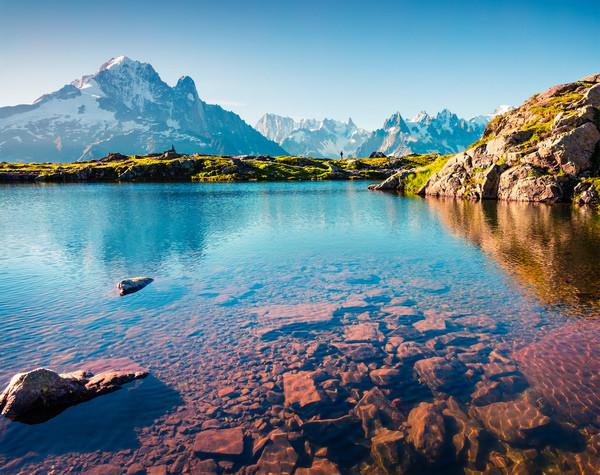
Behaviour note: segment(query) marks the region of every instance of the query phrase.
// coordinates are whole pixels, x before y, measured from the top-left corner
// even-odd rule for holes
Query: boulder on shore
[[[134,293],[140,290],[152,282],[155,279],[148,277],[136,277],[134,278],[121,280],[118,284],[118,288],[120,291],[120,295],[123,296],[127,294]]]
[[[0,396],[0,413],[8,418],[28,423],[43,422],[58,414],[67,407],[92,399],[97,396],[118,390],[124,384],[133,380],[143,378],[148,375],[148,371],[141,368],[129,371],[105,371],[95,375],[89,371],[78,371],[70,373],[60,374],[45,368],[39,368],[32,371],[15,375]]]

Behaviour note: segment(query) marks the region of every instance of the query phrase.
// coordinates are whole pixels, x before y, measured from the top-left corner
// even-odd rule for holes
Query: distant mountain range
[[[53,93],[42,96],[32,104],[0,108],[0,161],[62,162],[103,157],[112,152],[139,154],[164,151],[174,146],[179,152],[223,154],[256,154],[285,155],[286,151],[276,143],[267,139],[235,114],[215,105],[207,104],[200,99],[193,80],[186,76],[180,78],[175,87],[168,86],[150,65],[121,56],[106,63],[93,75],[83,76]]]
[[[398,111],[385,121],[382,128],[371,132],[358,128],[350,119],[345,123],[328,119],[321,121],[310,119],[297,120],[272,114],[265,114],[254,127],[267,138],[278,143],[291,154],[317,157],[338,158],[342,150],[347,157],[366,157],[375,152],[381,152],[388,156],[400,156],[412,153],[425,153],[438,152],[443,154],[458,153],[479,139],[488,122],[494,117],[503,114],[513,107],[501,106],[489,115],[481,115],[468,119],[462,119],[446,109],[434,116],[429,116],[426,112],[422,112],[410,120],[404,120]]]
[[[432,117],[423,112],[410,120],[404,120],[398,112],[385,121],[382,128],[371,132],[358,128],[350,118],[347,122],[307,119],[298,120],[266,113],[253,128],[234,113],[204,102],[199,97],[194,81],[188,76],[181,77],[174,87],[167,86],[151,65],[120,56],[103,64],[95,74],[80,77],[57,91],[40,97],[34,103],[0,108],[0,160],[22,162],[66,162],[104,157],[113,151],[131,155],[165,151],[174,146],[178,152],[235,155],[297,155],[338,159],[342,150],[345,157],[366,157],[377,151],[389,156],[435,152],[446,154],[460,152],[479,138],[490,119],[511,109],[504,105],[490,115],[465,120],[446,110]]]
[[[313,119],[304,119],[297,121],[289,117],[284,117],[273,114],[265,114],[254,127],[267,138],[278,143],[290,154],[294,155],[327,158],[340,158],[340,152],[344,151],[344,156],[351,156],[369,136],[369,132],[356,126],[350,117],[346,123],[329,119],[321,121]]]

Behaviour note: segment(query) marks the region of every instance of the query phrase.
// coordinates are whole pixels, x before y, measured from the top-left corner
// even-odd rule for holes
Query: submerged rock
[[[95,376],[89,371],[79,371],[71,373],[60,374],[44,368],[39,368],[30,372],[15,375],[0,397],[0,404],[1,414],[12,419],[30,423],[42,422],[56,415],[67,407],[119,389],[124,384],[136,379],[143,378],[149,374],[146,370],[124,371],[106,371]]]
[[[450,361],[442,357],[432,357],[415,362],[414,366],[415,370],[423,382],[429,386],[432,391],[447,391],[452,388],[462,388],[465,382],[464,375],[466,368],[463,364],[456,360]]]
[[[265,475],[274,474],[289,475],[293,473],[299,456],[292,446],[286,433],[274,433],[269,436],[270,442],[266,445],[258,462],[258,468],[257,475]]]
[[[295,475],[340,475],[340,472],[336,464],[326,459],[315,459],[312,464],[310,468],[300,467],[295,470]]]
[[[285,400],[286,405],[301,409],[307,406],[319,403],[324,400],[324,396],[317,390],[312,372],[305,371],[297,373],[285,373],[283,376]]]
[[[551,422],[550,418],[540,413],[538,409],[530,403],[524,400],[520,401],[498,402],[482,407],[472,406],[472,413],[480,420],[489,431],[499,439],[511,443],[525,443],[536,440],[534,436],[537,431],[539,436]]]
[[[193,447],[194,452],[208,454],[214,454],[224,456],[238,456],[242,454],[244,449],[244,435],[241,427],[226,429],[211,429],[200,432],[196,437]]]
[[[410,465],[411,461],[411,453],[408,445],[406,441],[404,432],[398,431],[385,430],[371,440],[371,452],[375,462],[383,472],[387,474],[404,473]]]
[[[351,411],[351,415],[360,419],[366,437],[371,437],[380,432],[383,428],[394,429],[398,429],[405,420],[405,416],[387,400],[379,388],[375,387],[366,392],[358,403]]]
[[[121,280],[118,284],[118,288],[121,296],[128,294],[137,292],[152,282],[155,279],[148,277],[136,277],[134,278]]]
[[[421,454],[429,463],[435,462],[441,455],[445,440],[445,430],[444,419],[441,412],[437,406],[433,404],[425,402],[421,402],[418,406],[412,409],[408,416],[408,423],[409,427],[407,439],[412,445],[417,453]]]
[[[465,458],[472,463],[476,463],[480,455],[480,449],[484,435],[484,430],[475,420],[467,415],[466,411],[452,395],[446,402],[446,408],[442,411],[444,416],[448,419],[450,430],[454,432],[452,440],[456,453],[457,461]]]

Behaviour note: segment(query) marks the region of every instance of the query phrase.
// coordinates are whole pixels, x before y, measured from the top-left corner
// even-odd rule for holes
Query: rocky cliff
[[[406,174],[378,189],[392,188],[413,191],[420,195],[460,197],[474,199],[501,199],[515,201],[566,202],[572,201],[579,204],[597,203],[600,183],[600,72],[572,83],[555,86],[542,93],[533,96],[522,105],[491,121],[486,128],[481,139],[463,152],[447,157],[441,169],[432,167],[427,170],[430,174],[423,184],[411,182],[415,175]]]

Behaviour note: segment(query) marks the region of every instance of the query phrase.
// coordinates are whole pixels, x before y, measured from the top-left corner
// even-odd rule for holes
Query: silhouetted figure
[[[343,159],[343,151],[344,150],[340,151],[340,159]]]
[[[169,150],[175,152],[174,144],[173,146],[172,144],[171,150]]]

